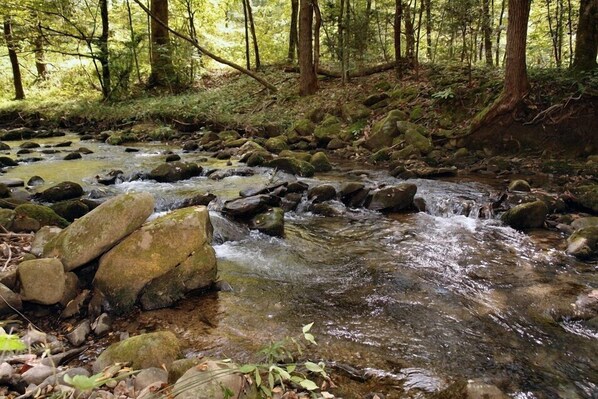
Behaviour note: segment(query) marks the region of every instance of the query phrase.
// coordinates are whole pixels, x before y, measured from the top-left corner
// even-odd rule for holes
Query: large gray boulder
[[[203,206],[180,209],[156,219],[144,225],[102,256],[94,280],[94,286],[103,293],[113,309],[120,313],[130,310],[135,304],[143,289],[147,286],[144,296],[144,304],[151,308],[169,305],[187,292],[211,284],[216,273],[216,260],[210,245],[212,238],[212,229],[207,208]]]
[[[58,303],[62,299],[65,288],[65,275],[62,263],[57,259],[38,259],[21,262],[18,266],[18,276],[21,286],[21,296],[24,301],[28,301],[46,305],[52,305]]]
[[[546,216],[548,212],[548,208],[543,201],[538,200],[532,202],[524,203],[516,206],[507,211],[501,216],[501,220],[506,224],[515,229],[519,229],[519,230],[531,228],[538,228],[543,226]]]
[[[111,248],[119,241],[133,232],[150,216],[154,209],[154,200],[152,195],[147,193],[137,193],[120,195],[107,201],[73,223],[45,245],[43,256],[48,257],[56,257],[61,260],[66,271],[72,270],[98,257]]]
[[[179,357],[181,350],[180,344],[177,338],[172,332],[166,331],[160,331],[152,333],[138,335],[113,344],[104,350],[93,364],[93,370],[95,374],[101,371],[106,367],[121,362],[129,362],[134,370],[156,367],[169,369],[170,365]]]
[[[385,187],[377,190],[371,193],[371,198],[367,206],[368,209],[376,211],[387,211],[394,212],[403,210],[410,207],[413,203],[414,197],[417,191],[417,186],[409,183],[405,183],[395,186]]]

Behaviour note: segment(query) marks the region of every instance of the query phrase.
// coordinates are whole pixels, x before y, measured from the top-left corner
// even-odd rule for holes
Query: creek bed
[[[137,322],[175,331],[189,345],[190,353],[231,358],[242,362],[257,361],[256,352],[273,341],[300,334],[301,326],[312,322],[318,346],[308,349],[310,357],[357,367],[395,387],[387,398],[412,396],[437,390],[456,378],[487,380],[516,398],[595,398],[598,391],[598,331],[585,322],[553,317],[556,310],[570,305],[581,291],[598,287],[598,264],[579,262],[564,254],[560,234],[542,229],[524,234],[502,225],[498,220],[464,216],[475,215],[499,193],[492,185],[474,181],[436,181],[415,179],[419,196],[426,201],[427,212],[388,215],[362,210],[344,210],[340,217],[323,217],[299,210],[285,215],[285,239],[245,231],[213,211],[219,229],[233,230],[238,240],[215,243],[220,278],[230,283],[234,290],[184,300],[172,308],[140,313]],[[95,151],[79,160],[63,161],[64,153],[44,155],[43,161],[20,165],[3,175],[25,179],[37,174],[46,180],[46,186],[66,180],[82,181],[87,193],[99,198],[129,191],[149,191],[157,197],[157,211],[166,211],[184,198],[209,191],[217,195],[220,201],[235,197],[240,190],[268,184],[274,171],[260,168],[253,177],[229,177],[219,181],[201,177],[175,183],[127,182],[108,187],[95,184],[95,176],[117,168],[128,174],[149,170],[163,162],[166,144],[135,144],[140,152],[125,153],[124,148],[91,142],[74,142]],[[384,171],[366,170],[354,172],[354,165],[340,163],[334,171],[304,181],[310,184],[325,182],[339,186],[346,179],[374,183],[398,183]],[[207,159],[199,163],[206,168],[226,168],[226,161]],[[207,154],[180,153],[183,161],[198,161]],[[35,141],[45,145],[78,138],[69,137]],[[346,398],[365,388],[345,388]],[[8,142],[14,155],[19,142]],[[364,389],[375,389],[375,381]]]

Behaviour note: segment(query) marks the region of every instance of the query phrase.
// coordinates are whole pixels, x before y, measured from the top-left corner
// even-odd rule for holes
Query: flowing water
[[[311,322],[319,346],[309,349],[310,356],[364,370],[371,378],[367,390],[383,383],[389,399],[406,396],[423,397],[459,378],[485,380],[517,398],[596,398],[598,394],[598,326],[566,317],[578,294],[598,286],[597,263],[581,263],[563,254],[562,239],[556,232],[536,231],[526,235],[504,226],[494,218],[478,219],[478,210],[491,202],[498,190],[484,183],[413,180],[428,211],[410,214],[383,215],[365,210],[348,210],[338,204],[342,216],[324,217],[301,211],[285,214],[285,239],[275,238],[248,231],[212,212],[217,237],[228,236],[235,240],[215,243],[220,278],[230,283],[234,291],[215,293],[183,301],[172,308],[142,313],[138,320],[173,330],[183,337],[195,354],[234,358],[239,361],[256,361],[256,352],[272,341],[299,335],[302,326]],[[231,177],[218,181],[200,177],[172,184],[136,181],[103,188],[94,183],[94,176],[117,167],[127,173],[147,171],[162,162],[165,145],[139,144],[140,153],[125,153],[123,148],[84,142],[95,153],[74,161],[60,161],[64,154],[46,155],[43,162],[23,164],[6,173],[6,177],[43,176],[48,185],[68,179],[83,182],[91,196],[111,195],[127,191],[150,191],[157,197],[158,211],[166,211],[183,198],[209,191],[224,199],[235,197],[240,190],[266,184],[273,178],[271,170],[261,169],[252,177]],[[342,164],[333,172],[305,180],[309,184],[327,182],[338,186],[346,180],[395,184],[399,181],[380,171],[360,170]],[[208,159],[199,163],[210,168],[226,168],[226,162]],[[199,154],[180,154],[184,160],[196,161],[203,157]],[[345,389],[345,398],[357,397],[358,390]],[[54,143],[64,139],[48,139],[41,143]]]

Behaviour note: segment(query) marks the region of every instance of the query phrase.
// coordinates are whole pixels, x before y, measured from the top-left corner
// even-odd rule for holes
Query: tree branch
[[[154,15],[151,12],[140,0],[133,0],[138,5],[157,23],[162,26],[174,35],[190,43],[204,54],[209,57],[218,62],[229,66],[238,71],[251,77],[267,88],[272,92],[276,92],[277,91],[276,87],[271,84],[257,74],[250,71],[231,61],[229,61],[213,53],[202,46],[198,42],[187,36],[179,32],[174,30]]]

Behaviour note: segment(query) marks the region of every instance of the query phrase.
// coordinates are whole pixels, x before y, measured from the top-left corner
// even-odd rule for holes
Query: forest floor
[[[368,120],[355,123],[345,123],[343,127],[350,130],[356,139],[367,134],[374,123],[383,118],[389,110],[400,109],[408,113],[411,121],[424,126],[431,131],[442,129],[452,130],[457,135],[467,135],[471,119],[496,99],[502,87],[502,71],[494,69],[477,68],[471,69],[461,66],[423,66],[416,72],[412,71],[397,79],[393,70],[361,78],[355,78],[343,85],[340,79],[320,78],[318,93],[307,98],[298,96],[297,74],[284,72],[281,66],[264,68],[261,73],[280,90],[276,93],[270,93],[251,78],[235,73],[207,73],[195,88],[179,94],[148,93],[138,86],[138,94],[121,101],[103,102],[96,96],[47,88],[31,94],[26,101],[0,101],[0,126],[60,127],[84,130],[113,130],[124,129],[136,123],[157,122],[181,130],[192,130],[204,127],[216,131],[232,129],[250,135],[265,130],[286,131],[297,121],[317,109],[334,115],[342,112],[342,107],[348,104],[361,103],[371,95],[386,93],[390,97],[378,106]],[[517,127],[512,128],[523,132],[531,141],[516,139],[516,150],[525,147],[563,150],[563,140],[569,139],[567,147],[569,154],[580,155],[591,153],[597,144],[595,135],[596,113],[598,101],[598,77],[593,75],[572,76],[566,71],[530,69],[529,74],[533,88],[525,100],[524,110],[515,116]],[[552,141],[553,146],[546,142],[546,132],[557,132]],[[481,136],[495,140],[496,130]],[[572,130],[580,132],[581,138],[570,134]]]

